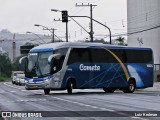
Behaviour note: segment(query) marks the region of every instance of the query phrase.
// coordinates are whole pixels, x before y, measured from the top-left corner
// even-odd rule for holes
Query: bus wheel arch
[[[67,86],[66,86],[68,94],[72,94],[73,89],[77,88],[76,87],[76,80],[73,78],[69,78],[67,81]]]
[[[136,82],[135,78],[131,77],[128,81],[128,84],[127,88],[123,89],[123,92],[126,93],[133,93],[135,91],[136,87]]]

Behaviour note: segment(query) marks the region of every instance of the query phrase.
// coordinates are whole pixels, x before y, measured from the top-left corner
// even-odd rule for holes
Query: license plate
[[[33,88],[37,88],[39,86],[33,86]]]

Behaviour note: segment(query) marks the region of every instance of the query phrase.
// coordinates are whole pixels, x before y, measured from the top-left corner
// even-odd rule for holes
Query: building
[[[6,51],[1,48],[3,47],[0,47],[0,54],[8,53]]]
[[[127,0],[127,12],[128,36],[128,45],[131,46],[150,47],[153,49],[154,55],[154,63],[156,64],[160,64],[160,0]]]

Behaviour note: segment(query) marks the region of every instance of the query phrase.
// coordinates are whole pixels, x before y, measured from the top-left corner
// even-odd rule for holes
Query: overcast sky
[[[57,22],[53,21],[54,18],[57,19],[61,18],[61,13],[59,12],[52,12],[51,9],[66,10],[68,10],[68,14],[71,15],[90,15],[90,8],[88,7],[74,7],[77,2],[80,6],[82,3],[85,5],[89,3],[97,6],[93,8],[93,18],[105,24],[112,29],[112,34],[126,32],[127,11],[126,0],[0,0],[0,30],[5,29],[7,29],[14,33],[26,33],[26,31],[29,31],[34,32],[38,34],[50,34],[49,31],[45,31],[40,28],[34,26],[34,24],[38,24],[43,25],[49,28],[53,28],[57,29],[55,32],[55,34],[62,37],[65,36],[65,24],[61,22]],[[81,30],[81,29],[76,23],[71,20],[68,25],[69,27],[69,31],[70,39],[83,39],[87,37],[88,35],[85,31]],[[101,26],[96,23],[94,23],[94,31],[95,35],[101,35],[108,34],[108,30]],[[75,18],[88,32],[89,30],[89,20],[86,18]]]

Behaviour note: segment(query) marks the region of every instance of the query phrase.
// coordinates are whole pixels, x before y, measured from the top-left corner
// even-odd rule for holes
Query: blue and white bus
[[[133,93],[137,89],[149,87],[153,87],[153,54],[150,48],[129,47],[119,46],[114,46],[105,44],[97,43],[92,43],[70,42],[62,42],[60,43],[53,43],[41,45],[36,47],[32,48],[27,56],[20,59],[20,64],[25,57],[27,60],[26,64],[25,77],[25,88],[28,90],[32,90],[43,89],[45,94],[49,94],[51,90],[67,90],[70,95],[73,89],[89,89],[102,88],[106,92],[112,93],[117,89],[121,90],[125,93]]]

